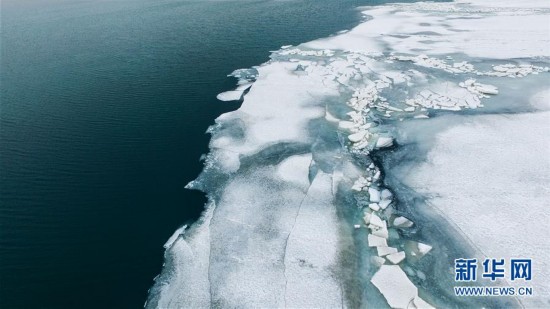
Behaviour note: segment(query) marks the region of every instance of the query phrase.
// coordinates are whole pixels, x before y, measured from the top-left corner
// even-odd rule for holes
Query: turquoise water
[[[4,0],[1,7],[0,206],[0,308],[44,307],[51,308],[134,308],[142,306],[155,276],[160,272],[163,260],[163,244],[177,227],[197,219],[206,200],[201,193],[185,190],[184,186],[198,175],[202,167],[199,157],[207,151],[208,135],[203,133],[219,114],[238,108],[239,103],[218,102],[215,94],[232,88],[235,81],[225,76],[237,68],[244,68],[266,62],[270,51],[287,44],[297,44],[355,26],[361,17],[354,8],[359,5],[376,4],[385,1],[349,0],[243,1],[47,0]]]

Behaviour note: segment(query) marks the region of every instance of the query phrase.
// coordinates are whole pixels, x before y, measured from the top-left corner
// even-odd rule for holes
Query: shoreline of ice
[[[207,192],[210,203],[202,219],[183,235],[172,240],[166,254],[166,266],[150,292],[146,307],[342,307],[381,306],[426,308],[432,306],[519,306],[516,300],[452,298],[449,278],[437,278],[446,273],[452,260],[445,257],[466,251],[457,240],[471,236],[467,230],[446,242],[421,233],[426,222],[417,217],[421,210],[399,201],[387,185],[381,167],[372,155],[401,147],[395,140],[399,123],[421,123],[427,117],[437,121],[445,112],[466,114],[487,105],[497,111],[495,98],[509,98],[517,79],[547,79],[550,38],[548,31],[539,28],[550,15],[550,7],[531,0],[527,8],[517,8],[510,1],[501,6],[477,0],[472,2],[395,4],[370,8],[363,13],[373,18],[344,33],[293,47],[286,46],[273,53],[271,61],[253,69],[236,71],[233,75],[241,81],[236,90],[220,94],[220,100],[238,100],[246,92],[241,109],[220,116],[210,130],[212,137],[204,171],[189,187]],[[503,101],[501,109],[513,109],[514,105]],[[522,24],[522,32],[511,28],[515,24]],[[447,230],[442,220],[436,229]],[[401,293],[395,286],[404,286]]]

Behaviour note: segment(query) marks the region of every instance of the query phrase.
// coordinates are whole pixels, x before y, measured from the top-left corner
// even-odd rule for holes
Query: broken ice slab
[[[370,215],[370,218],[369,223],[376,226],[381,227],[385,227],[386,225],[385,221],[380,218],[380,217],[373,213],[373,214]]]
[[[370,201],[374,203],[376,203],[380,202],[380,191],[374,188],[369,188],[368,191],[370,197]]]
[[[359,131],[359,132],[349,135],[348,138],[351,142],[358,142],[364,139],[368,133],[368,131]]]
[[[418,295],[418,289],[409,279],[400,266],[394,265],[382,265],[372,278],[371,282],[383,295],[390,307],[395,308],[409,308],[413,301]]]
[[[401,228],[408,228],[412,226],[413,224],[414,223],[410,220],[402,216],[398,216],[400,217],[396,217],[393,221],[393,226]]]
[[[240,100],[244,92],[244,90],[242,91],[238,90],[234,90],[232,91],[228,91],[221,93],[217,95],[217,99],[221,101],[233,101]]]
[[[377,227],[376,229],[372,229],[371,234],[377,236],[387,239],[389,238],[389,233],[387,228],[385,227]]]
[[[414,257],[418,259],[421,258],[432,250],[432,246],[422,243],[414,241],[407,241],[405,244],[405,250],[407,251],[408,255]]]
[[[427,254],[432,248],[432,246],[426,244],[420,243],[417,244],[417,245],[419,252],[423,255]]]
[[[384,189],[383,191],[382,189],[381,195],[381,199],[386,200],[391,198],[392,197],[392,193],[388,189]]]
[[[381,247],[377,247],[377,255],[381,257],[390,254],[396,253],[399,251],[395,248],[386,246],[379,246]]]
[[[477,90],[482,93],[486,94],[490,94],[494,95],[498,94],[498,90],[497,87],[490,85],[483,84],[479,84],[477,87]]]
[[[383,246],[387,246],[387,242],[386,239],[375,235],[369,234],[368,237],[368,243],[369,247],[376,247]]]
[[[382,200],[382,201],[378,203],[378,204],[380,208],[385,209],[390,205],[392,201],[390,200]]]
[[[377,266],[380,266],[384,264],[385,263],[385,259],[381,257],[377,256],[372,256],[371,259],[372,263]]]
[[[469,79],[465,81],[460,83],[459,82],[459,86],[465,88],[472,93],[477,95],[480,97],[484,97],[484,95],[489,94],[494,95],[498,94],[498,88],[492,85],[490,85],[479,83],[474,79]]]
[[[406,258],[406,256],[405,252],[401,251],[394,253],[387,255],[386,254],[386,259],[387,259],[393,264],[398,264]]]
[[[383,136],[379,137],[376,143],[376,148],[382,148],[389,147],[393,145],[393,139],[390,137],[386,137]]]
[[[370,222],[371,218],[372,215],[369,213],[365,213],[364,217],[363,218],[363,219],[366,225],[367,223],[367,226]]]
[[[378,203],[370,203],[369,206],[369,208],[375,211],[381,210],[380,209],[380,207]]]
[[[356,127],[356,124],[354,122],[346,121],[340,121],[338,125],[339,128],[345,130],[350,130]]]

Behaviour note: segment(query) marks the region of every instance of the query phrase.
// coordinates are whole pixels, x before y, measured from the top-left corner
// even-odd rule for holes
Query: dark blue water
[[[235,1],[100,0],[4,0],[1,7],[0,110],[0,308],[136,308],[142,306],[153,278],[161,271],[164,243],[177,227],[198,217],[205,201],[203,194],[183,189],[185,184],[196,177],[202,168],[199,157],[207,151],[208,136],[203,133],[219,114],[238,108],[239,103],[217,102],[214,95],[230,88],[235,81],[225,76],[233,70],[266,62],[270,51],[286,44],[297,44],[352,27],[361,18],[354,7],[383,1],[350,0]]]

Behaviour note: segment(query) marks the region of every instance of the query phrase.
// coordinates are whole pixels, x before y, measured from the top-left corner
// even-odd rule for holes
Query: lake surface
[[[215,94],[232,88],[236,80],[225,76],[235,70],[266,62],[270,51],[288,44],[297,44],[353,27],[361,17],[355,7],[385,1],[349,0],[244,1],[172,1],[118,0],[109,1],[51,0],[5,0],[1,6],[0,205],[0,308],[36,307],[59,308],[134,308],[142,306],[155,276],[160,273],[163,261],[163,244],[178,227],[197,219],[206,200],[202,193],[183,189],[185,185],[199,174],[203,164],[198,160],[208,149],[208,136],[204,132],[219,114],[238,108],[239,103],[218,102]]]

